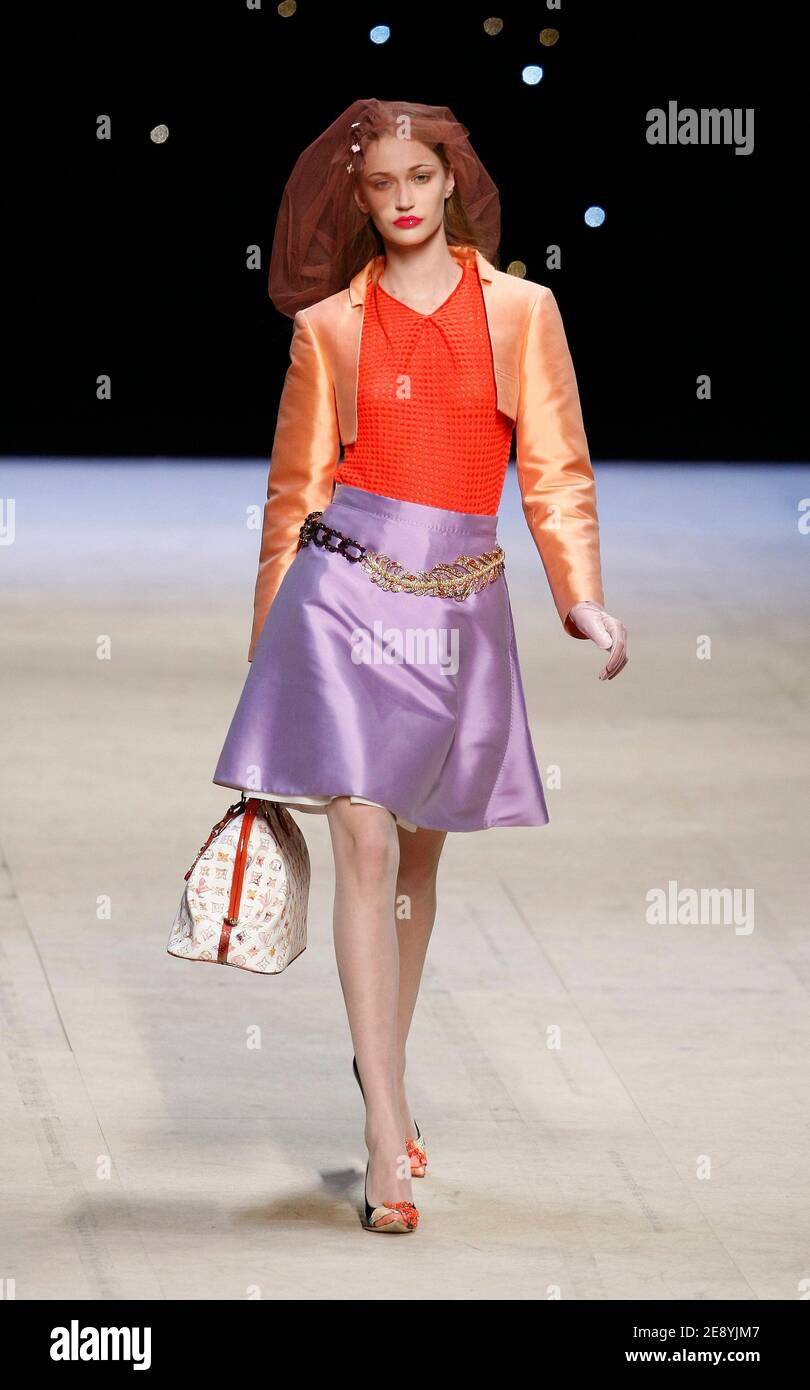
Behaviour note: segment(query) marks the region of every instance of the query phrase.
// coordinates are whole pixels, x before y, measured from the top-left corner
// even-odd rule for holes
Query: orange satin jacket
[[[476,249],[474,256],[484,297],[497,391],[497,407],[515,423],[517,472],[524,515],[543,564],[559,617],[569,635],[587,640],[567,617],[574,603],[588,599],[604,604],[596,494],[574,369],[557,303],[550,288],[497,270]],[[297,550],[299,529],[309,511],[324,510],[333,497],[342,442],[346,446],[356,440],[358,368],[368,270],[372,260],[354,276],[347,288],[295,314],[293,336],[272,449],[255,594],[253,626],[248,657],[251,661],[266,615]],[[450,245],[449,251],[459,260],[466,250]]]

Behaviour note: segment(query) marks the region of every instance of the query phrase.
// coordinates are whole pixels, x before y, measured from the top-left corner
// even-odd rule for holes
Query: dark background
[[[310,4],[302,0],[292,18],[282,19],[272,3],[255,12],[238,3],[199,6],[148,3],[35,8],[6,35],[5,139],[3,453],[100,456],[261,456],[269,453],[293,325],[266,297],[266,276],[279,197],[298,153],[359,96],[450,105],[501,192],[501,268],[521,259],[530,279],[551,285],[560,305],[577,372],[591,453],[595,459],[797,460],[808,456],[802,406],[806,368],[802,263],[805,112],[791,105],[790,59],[801,43],[783,14],[744,4],[575,4],[549,11],[541,4]],[[673,99],[680,107],[755,107],[754,152],[736,156],[733,146],[649,147],[646,112]],[[593,203],[607,210],[602,228],[586,228],[582,212]],[[541,64],[546,76],[532,89],[519,75],[527,63]],[[245,247],[263,247],[263,270],[245,269]],[[95,378],[112,376],[112,401],[97,402]],[[546,270],[545,247],[562,246],[563,269]],[[393,35],[382,47],[369,42],[368,31],[387,22]],[[712,401],[696,400],[696,376],[711,375]],[[560,29],[560,42],[548,50],[537,39],[546,25]],[[98,114],[112,117],[112,140],[95,139]],[[153,145],[148,132],[160,122],[170,127],[166,144]],[[505,22],[501,34],[490,38],[481,26],[493,14]]]

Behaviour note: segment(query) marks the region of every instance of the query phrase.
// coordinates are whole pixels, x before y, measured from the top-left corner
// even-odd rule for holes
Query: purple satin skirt
[[[465,600],[382,590],[360,567],[310,542],[295,554],[272,603],[212,779],[214,783],[281,800],[352,795],[382,805],[409,825],[451,831],[472,831],[491,827],[544,825],[550,820],[530,733],[505,573]],[[414,571],[492,549],[497,543],[496,516],[462,513],[386,497],[351,485],[338,484],[321,520],[372,550],[383,552]]]

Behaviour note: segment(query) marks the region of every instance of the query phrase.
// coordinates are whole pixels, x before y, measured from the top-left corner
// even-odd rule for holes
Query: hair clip
[[[361,148],[360,143],[352,143],[351,148],[352,154],[360,152]],[[346,166],[347,172],[353,172],[354,165],[353,160]],[[352,123],[350,128],[353,132],[355,128],[360,126],[361,122],[357,121]]]

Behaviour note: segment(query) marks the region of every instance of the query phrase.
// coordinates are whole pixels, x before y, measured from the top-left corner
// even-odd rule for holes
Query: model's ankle
[[[384,1115],[368,1115],[364,1129],[364,1136],[366,1144],[370,1151],[375,1148],[389,1148],[403,1147],[403,1136],[401,1132],[401,1111],[397,1109]]]

